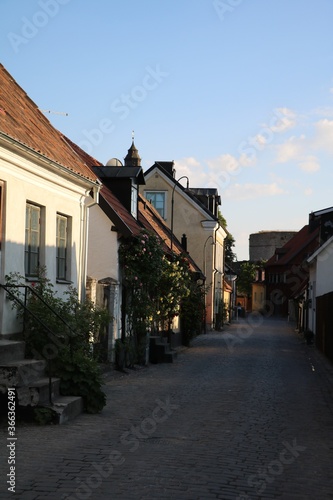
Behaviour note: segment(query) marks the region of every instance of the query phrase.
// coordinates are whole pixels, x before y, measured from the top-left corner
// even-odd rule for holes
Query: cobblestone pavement
[[[6,480],[8,449],[6,445],[7,429],[1,429],[0,499],[17,498],[21,500],[68,499],[149,499],[207,500],[212,499],[333,499],[333,394],[332,366],[311,346],[307,346],[285,321],[251,317],[245,321],[232,324],[221,333],[211,333],[197,337],[190,349],[184,350],[173,364],[155,365],[133,371],[128,375],[112,372],[105,377],[108,405],[100,415],[83,415],[63,426],[38,427],[26,425],[17,428],[16,459],[16,494],[7,492]]]

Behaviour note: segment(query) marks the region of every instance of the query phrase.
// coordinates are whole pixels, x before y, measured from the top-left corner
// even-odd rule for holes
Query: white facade
[[[312,332],[316,333],[316,298],[331,292],[333,292],[333,275],[332,271],[333,267],[333,237],[331,237],[307,260],[310,266],[309,283],[309,297],[310,301],[309,314],[309,327]]]
[[[89,214],[89,237],[87,273],[89,277],[99,280],[109,277],[117,281],[118,281],[119,264],[118,261],[118,232],[110,230],[113,225],[109,218],[100,207],[97,205],[92,207]]]
[[[97,202],[99,188],[97,183],[75,173],[40,154],[4,137],[0,141],[0,180],[2,184],[1,197],[2,212],[1,217],[2,226],[1,247],[0,283],[4,284],[6,275],[12,272],[16,272],[26,277],[27,282],[34,281],[32,277],[27,275],[25,263],[26,237],[26,215],[27,205],[35,206],[39,214],[39,266],[46,266],[47,276],[54,286],[60,297],[70,283],[78,290],[79,298],[84,296],[86,273],[88,207]],[[57,280],[57,219],[60,215],[67,222],[66,241],[66,275]],[[5,299],[5,294],[1,290],[0,311],[0,328],[3,335],[17,332],[18,325],[15,319],[15,312],[11,309],[9,301]]]
[[[100,207],[97,205],[90,209],[89,217],[88,248],[88,263],[87,267],[88,283],[91,293],[91,298],[98,307],[106,307],[111,315],[112,319],[108,327],[107,357],[108,361],[114,361],[114,343],[121,335],[121,289],[119,280],[118,241],[118,233],[112,230],[113,225],[109,218]]]

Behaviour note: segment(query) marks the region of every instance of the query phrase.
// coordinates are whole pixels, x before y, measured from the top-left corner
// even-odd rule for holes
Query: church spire
[[[132,131],[132,144],[130,148],[129,147],[128,152],[124,160],[124,166],[129,167],[136,167],[141,166],[141,159],[138,152],[137,148],[135,147],[134,140],[134,131]]]

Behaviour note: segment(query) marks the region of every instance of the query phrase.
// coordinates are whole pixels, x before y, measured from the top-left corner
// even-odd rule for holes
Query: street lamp
[[[174,186],[172,190],[171,211],[171,252],[173,248],[173,235],[174,215],[174,194],[177,183],[181,180],[185,178],[187,179],[187,184],[186,188],[188,191],[189,187],[189,178],[185,175],[176,180]]]
[[[212,235],[209,235],[204,244],[203,257],[203,268],[205,278],[206,276],[206,246],[210,238],[212,241],[211,245],[214,246],[215,246],[215,244],[214,239]]]

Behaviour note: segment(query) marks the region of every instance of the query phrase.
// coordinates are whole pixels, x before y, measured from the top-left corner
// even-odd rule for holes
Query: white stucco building
[[[14,272],[24,276],[26,283],[31,283],[36,279],[38,267],[45,267],[49,278],[60,297],[70,284],[77,288],[79,297],[84,297],[86,278],[88,220],[90,207],[97,203],[100,183],[95,175],[74,151],[69,140],[55,129],[3,67],[0,65],[0,148],[1,226],[0,283],[4,285],[7,275]],[[18,325],[10,303],[2,290],[0,294],[0,329],[2,336],[17,332]]]

